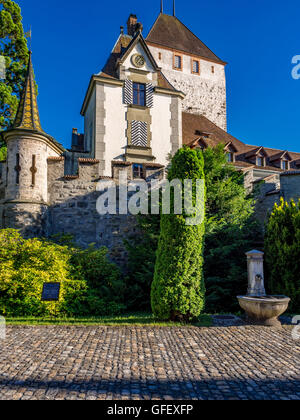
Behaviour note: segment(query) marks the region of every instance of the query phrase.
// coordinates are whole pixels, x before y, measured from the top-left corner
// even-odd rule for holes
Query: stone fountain
[[[245,310],[247,316],[247,320],[252,324],[276,327],[281,329],[282,325],[278,318],[281,315],[288,309],[290,298],[283,296],[271,296],[266,294],[264,283],[264,253],[259,251],[254,250],[247,253],[248,277],[248,290],[246,296],[238,296],[239,303],[242,309]]]

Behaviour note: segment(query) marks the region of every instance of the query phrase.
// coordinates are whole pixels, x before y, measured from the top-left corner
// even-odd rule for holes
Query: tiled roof
[[[78,162],[80,163],[87,164],[85,163],[90,164],[98,164],[100,161],[98,159],[88,158],[78,158]]]
[[[282,156],[286,151],[258,146],[248,145],[237,139],[213,123],[204,116],[191,114],[183,112],[182,116],[183,136],[183,144],[191,145],[202,137],[198,133],[211,133],[203,139],[208,147],[214,147],[218,144],[223,143],[224,146],[230,142],[236,149],[234,166],[244,168],[253,168],[261,170],[266,170],[283,173],[282,169],[272,165],[275,156]],[[250,158],[256,154],[259,150],[263,150],[267,159],[267,166],[258,166],[254,163],[250,161]],[[288,153],[291,158],[291,170],[296,166],[300,164],[300,153],[288,152]]]
[[[206,58],[215,62],[225,64],[222,60],[218,57],[195,35],[176,17],[164,14],[160,14],[149,33],[146,39],[146,42],[177,50],[201,57]]]
[[[131,36],[122,34],[119,37],[103,69],[99,74],[99,76],[119,80],[116,70],[118,60],[122,58],[134,40]],[[172,90],[177,91],[166,78],[161,71],[158,71],[158,87]],[[151,54],[150,50],[148,54]]]
[[[18,108],[15,120],[13,126],[14,129],[22,129],[38,131],[42,132],[37,102],[37,96],[36,87],[33,69],[32,63],[31,52],[29,54],[29,59],[27,68],[27,72],[24,86]]]
[[[132,37],[128,35],[121,34],[118,39],[102,71],[99,75],[105,77],[118,79],[117,73],[116,72],[116,68],[117,60],[120,59],[124,52],[128,47],[132,41]]]

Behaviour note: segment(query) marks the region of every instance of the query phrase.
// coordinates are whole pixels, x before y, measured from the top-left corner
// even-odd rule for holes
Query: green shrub
[[[194,226],[188,225],[186,220],[189,215],[185,214],[181,215],[161,215],[161,229],[156,261],[154,279],[152,286],[151,296],[152,308],[155,316],[164,320],[182,321],[187,322],[199,316],[204,306],[205,289],[202,272],[203,258],[204,220],[201,224]],[[176,179],[190,179],[194,181],[198,179],[204,179],[203,168],[204,164],[202,154],[185,147],[177,152],[172,161],[168,176],[169,181]],[[193,193],[193,204],[195,204],[195,187]]]
[[[74,250],[71,260],[71,264],[73,268],[73,276],[85,279],[87,287],[87,291],[83,299],[75,299],[74,304],[78,304],[80,308],[84,304],[86,313],[82,313],[82,315],[88,314],[97,315],[107,315],[118,314],[125,310],[124,297],[125,284],[118,267],[109,261],[107,257],[108,250],[105,248],[97,249],[92,245],[87,249],[83,250],[79,249]]]
[[[262,230],[254,217],[254,202],[253,197],[249,196],[244,186],[244,174],[236,169],[233,165],[227,162],[223,144],[213,148],[208,148],[204,150],[205,175],[207,195],[206,210],[206,229],[204,259],[204,274],[206,289],[206,305],[205,309],[208,313],[235,312],[240,310],[236,296],[245,293],[247,286],[247,269],[245,252],[263,245]]]
[[[116,266],[107,260],[107,250],[103,248],[99,250],[91,247],[85,251],[72,246],[63,246],[47,240],[39,239],[32,239],[24,240],[18,232],[12,229],[0,230],[0,314],[8,316],[43,316],[60,314],[70,316],[93,315],[109,315],[118,314],[124,309],[123,296],[124,285],[121,280],[120,272]],[[59,302],[41,302],[43,283],[56,282],[62,283]]]
[[[286,295],[292,299],[289,309],[295,313],[300,311],[300,217],[300,200],[297,205],[293,200],[289,204],[282,199],[279,205],[275,204],[273,211],[270,215],[266,229],[265,244],[266,277],[267,281],[266,284],[268,291],[272,294]]]
[[[155,264],[160,228],[160,215],[140,215],[137,217],[138,225],[138,233],[127,238],[125,245],[128,253],[127,272],[125,279],[126,283],[125,296],[127,309],[134,311],[142,311],[147,312],[151,311],[151,303],[150,299],[151,289],[151,285],[153,281]]]
[[[24,240],[18,232],[12,229],[0,230],[0,310],[3,315],[15,316],[42,315],[51,315],[60,311],[60,302],[64,300],[64,296],[70,279],[69,269],[68,265],[70,254],[66,247],[61,247],[53,243],[36,239]],[[42,302],[41,299],[43,284],[49,282],[61,282],[61,298],[58,304]]]
[[[236,296],[245,293],[247,286],[247,270],[245,253],[250,250],[262,246],[263,240],[261,228],[254,219],[253,197],[247,195],[244,185],[244,175],[233,166],[227,162],[223,144],[213,148],[209,148],[204,151],[204,164],[207,200],[206,205],[205,247],[204,252],[204,274],[206,290],[206,298],[205,311],[209,313],[226,312],[235,312],[240,310]],[[129,257],[127,283],[127,301],[132,309],[137,308],[147,311],[150,305],[149,292],[154,275],[155,258],[160,232],[160,216],[152,215],[140,215],[138,221],[140,234],[128,238],[127,246]]]

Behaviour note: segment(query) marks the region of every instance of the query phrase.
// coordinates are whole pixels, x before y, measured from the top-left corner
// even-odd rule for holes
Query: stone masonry
[[[6,340],[0,340],[0,400],[177,400],[300,400],[299,341],[292,340],[292,327],[286,327],[279,331],[273,328],[244,326],[223,328],[167,327],[160,328],[146,327],[65,327],[61,326],[41,327],[8,327]]]

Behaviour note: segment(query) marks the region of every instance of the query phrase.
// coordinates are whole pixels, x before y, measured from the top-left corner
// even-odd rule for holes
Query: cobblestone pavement
[[[300,399],[300,342],[294,341],[291,336],[291,327],[286,327],[281,331],[260,327],[199,328],[103,327],[52,327],[8,327],[6,341],[0,341],[0,399],[96,399],[103,400],[158,399]]]

